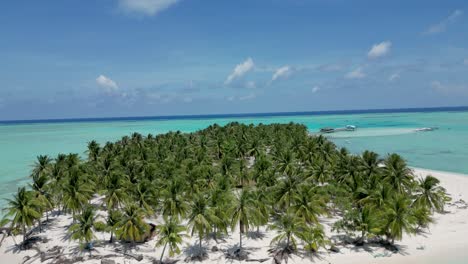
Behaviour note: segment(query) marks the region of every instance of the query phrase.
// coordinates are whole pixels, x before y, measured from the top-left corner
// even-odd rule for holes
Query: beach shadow
[[[183,252],[185,256],[185,260],[186,262],[191,261],[202,261],[207,259],[208,257],[208,251],[207,247],[204,246],[200,247],[198,243],[196,243],[192,245],[187,246],[189,247],[184,248]]]
[[[248,247],[244,247],[240,248],[238,243],[234,245],[230,246],[224,250],[224,254],[226,259],[229,259],[238,261],[242,261],[247,260],[252,250],[256,250],[256,248]]]
[[[416,234],[417,235],[422,236],[426,238],[430,235],[429,230],[426,228],[419,228],[415,230]]]
[[[265,238],[266,236],[267,235],[263,232],[259,231],[249,231],[248,233],[247,231],[246,237],[250,239],[257,240],[261,240]]]
[[[310,260],[311,262],[315,262],[316,260],[321,261],[325,260],[325,258],[326,257],[322,256],[327,254],[324,252],[313,252],[301,250],[299,250],[296,254],[296,255],[301,257],[301,258]]]
[[[207,235],[207,239],[205,240],[213,239],[216,243],[217,244],[221,243],[218,241],[225,242],[226,242],[226,235],[222,233],[218,233],[212,232]]]

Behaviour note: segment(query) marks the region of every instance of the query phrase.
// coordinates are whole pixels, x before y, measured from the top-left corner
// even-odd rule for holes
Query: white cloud
[[[235,99],[235,97],[234,96],[230,96],[226,98],[228,101],[234,101]]]
[[[274,81],[280,78],[287,78],[292,74],[292,70],[290,66],[284,66],[279,68],[274,72],[274,73],[272,77],[272,81]]]
[[[118,86],[116,82],[109,78],[103,75],[99,75],[96,79],[96,83],[108,93],[110,93],[114,92],[118,90]]]
[[[464,60],[463,64],[467,66],[468,66],[468,59],[464,59]]]
[[[454,23],[457,19],[463,15],[463,11],[458,9],[453,12],[446,18],[438,23],[431,26],[422,34],[427,35],[432,35],[440,33],[445,32],[447,28],[449,25]]]
[[[139,13],[144,15],[153,16],[167,9],[171,6],[180,1],[178,0],[118,0],[118,4],[119,8],[125,12],[130,13]]]
[[[363,72],[362,67],[359,67],[353,71],[350,72],[345,75],[345,78],[350,79],[360,79],[365,77],[367,75]]]
[[[228,76],[225,82],[225,84],[229,84],[234,80],[241,77],[250,71],[254,68],[254,63],[252,59],[250,57],[242,63],[237,65],[234,69],[232,73]]]
[[[399,73],[395,73],[391,75],[390,75],[388,80],[392,82],[398,80],[400,78],[400,74]]]
[[[378,44],[373,45],[369,52],[368,53],[368,57],[372,59],[378,58],[387,55],[390,51],[390,47],[391,49],[392,43],[389,41],[385,41]]]
[[[319,91],[320,89],[320,87],[319,86],[316,86],[312,87],[312,91],[311,89],[312,93],[315,93]]]

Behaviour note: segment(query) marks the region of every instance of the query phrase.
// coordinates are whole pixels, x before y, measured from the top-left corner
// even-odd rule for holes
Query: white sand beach
[[[334,253],[321,249],[317,256],[292,255],[288,263],[416,263],[468,263],[468,210],[465,203],[460,201],[468,201],[468,175],[466,175],[415,168],[414,172],[418,177],[430,174],[440,179],[441,183],[452,197],[452,201],[447,205],[445,214],[435,214],[435,223],[430,225],[430,229],[418,235],[405,237],[397,243],[400,249],[399,253],[393,253],[382,248],[369,246],[357,247],[353,245],[339,246],[340,252]],[[97,233],[95,246],[96,250],[92,252],[94,259],[89,259],[89,254],[80,251],[77,242],[67,239],[67,227],[71,222],[71,215],[52,217],[50,222],[38,236],[48,237],[47,243],[38,242],[37,246],[43,253],[57,246],[63,247],[63,256],[70,258],[83,256],[83,263],[101,263],[100,258],[112,259],[117,263],[153,263],[153,259],[158,261],[162,248],[155,248],[155,238],[147,243],[138,246],[130,252],[137,255],[141,254],[144,258],[140,262],[130,257],[124,255],[124,246],[119,243],[108,244],[109,233]],[[21,241],[22,237],[18,236],[14,238],[6,236],[0,249],[0,263],[52,263],[52,259],[42,262],[40,256],[36,250],[17,251],[14,240]],[[227,237],[218,240],[218,243],[212,239],[203,242],[208,254],[208,259],[201,262],[206,264],[225,263],[240,263],[240,261],[232,261],[225,258],[224,252],[236,247],[239,238],[238,233],[232,233]],[[272,263],[272,255],[268,252],[274,232],[261,229],[260,235],[254,232],[243,240],[244,245],[250,252],[249,259],[268,259],[263,263]],[[197,239],[188,238],[181,247],[183,253],[170,259],[182,262],[197,248]],[[331,232],[332,219],[321,218],[329,238],[339,234]],[[219,251],[212,250],[215,245]]]

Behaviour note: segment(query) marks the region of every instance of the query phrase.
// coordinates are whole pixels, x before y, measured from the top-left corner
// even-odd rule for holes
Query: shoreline
[[[411,167],[416,177],[420,177],[430,174],[438,178],[443,186],[451,196],[452,200],[446,207],[446,214],[434,214],[434,222],[426,233],[410,236],[405,235],[397,244],[402,250],[396,254],[379,247],[359,247],[351,245],[339,246],[341,253],[333,253],[320,249],[318,257],[291,255],[290,259],[291,263],[318,263],[322,264],[335,263],[381,263],[385,264],[408,263],[447,263],[452,264],[465,263],[468,258],[468,252],[464,252],[468,247],[468,209],[453,204],[460,199],[468,202],[468,175],[417,168]],[[49,238],[49,242],[37,246],[45,251],[56,246],[63,246],[66,253],[70,254],[78,244],[73,241],[69,241],[64,238],[64,233],[67,225],[71,223],[71,216],[63,215],[55,218],[49,226],[45,227],[45,232],[38,234]],[[237,235],[231,233],[218,244],[213,240],[203,241],[208,254],[208,259],[198,263],[214,264],[227,262],[222,251],[233,247],[237,240]],[[275,233],[261,228],[262,238],[246,237],[245,241],[246,247],[251,248],[251,258],[257,259],[272,258],[267,250],[270,249],[270,241]],[[38,253],[34,250],[29,250],[13,253],[14,244],[12,237],[5,237],[0,252],[0,259],[6,263],[23,263],[25,256],[33,257]],[[154,248],[155,238],[148,242],[140,245],[132,253],[145,255],[145,261],[140,262],[120,256],[111,258],[118,263],[149,263],[147,258],[157,258],[161,252],[160,248]],[[189,238],[184,240],[181,254],[171,259],[178,259],[181,263],[194,249],[197,238]],[[115,254],[119,245],[105,245],[98,248],[99,255]],[[321,219],[328,237],[338,234],[330,232],[333,219],[327,218]],[[108,239],[108,233],[98,233],[95,241]],[[100,260],[87,260],[79,263],[101,263]],[[26,263],[41,263],[40,258]],[[216,253],[211,250],[215,245],[220,249]],[[20,242],[21,236],[16,236],[16,240]],[[241,260],[239,263],[250,263]]]

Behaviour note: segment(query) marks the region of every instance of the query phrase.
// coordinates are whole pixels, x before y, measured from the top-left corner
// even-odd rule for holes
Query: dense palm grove
[[[416,179],[402,158],[394,153],[382,159],[375,153],[367,151],[359,155],[351,155],[344,149],[339,148],[322,136],[310,136],[305,126],[296,124],[248,125],[231,123],[223,127],[215,125],[194,133],[171,132],[166,134],[143,136],[137,133],[113,143],[109,142],[102,146],[94,141],[89,142],[86,161],[77,154],[60,154],[54,159],[47,156],[39,156],[31,174],[32,182],[28,187],[20,189],[8,203],[4,224],[27,239],[28,229],[41,227],[41,222],[51,214],[73,214],[73,224],[69,227],[70,238],[81,241],[84,248],[89,248],[97,231],[109,233],[109,242],[144,243],[153,231],[156,237],[156,246],[163,248],[162,254],[178,254],[185,235],[196,237],[201,249],[204,239],[218,237],[232,232],[238,236],[238,248],[243,249],[242,240],[246,233],[265,226],[277,232],[272,244],[292,252],[299,250],[316,252],[322,247],[330,247],[330,241],[325,235],[319,219],[326,217],[338,218],[333,228],[347,234],[358,245],[377,240],[391,245],[405,234],[412,234],[430,224],[432,212],[442,212],[448,197],[436,178],[429,176],[423,179]],[[164,219],[155,228],[147,224],[148,219]],[[106,211],[106,221],[97,220],[97,210]],[[91,205],[90,200],[100,198],[102,205]]]

